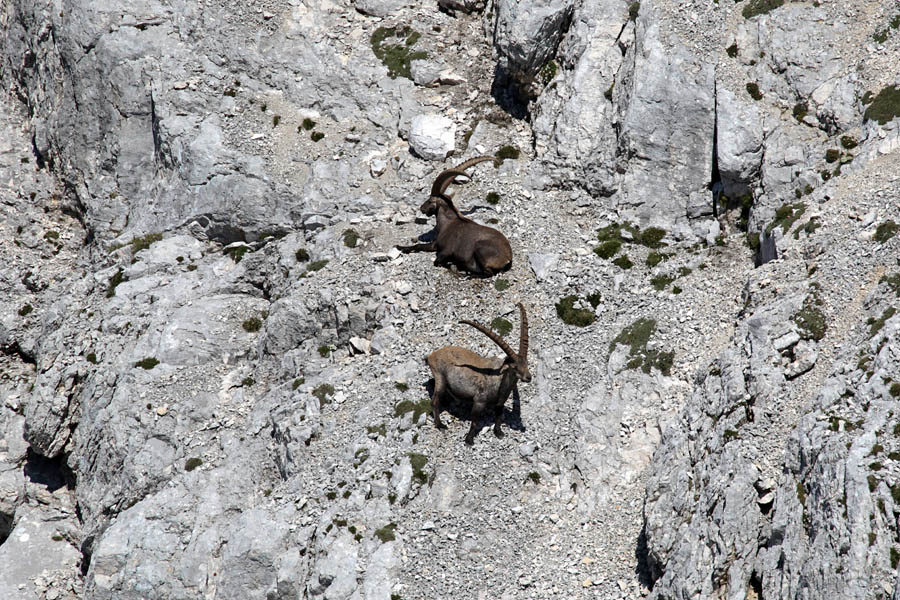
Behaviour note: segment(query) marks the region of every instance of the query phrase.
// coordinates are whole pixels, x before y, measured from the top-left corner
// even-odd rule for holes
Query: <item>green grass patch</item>
[[[491,191],[487,194],[485,199],[488,204],[493,205],[497,205],[500,200],[500,195],[496,192]]]
[[[413,51],[412,48],[420,38],[421,34],[406,25],[394,27],[379,27],[371,34],[370,41],[374,55],[387,67],[389,76],[393,79],[399,76],[411,79],[410,65],[413,60],[423,60],[428,58],[428,53],[423,51]]]
[[[305,383],[305,378],[301,377],[300,378],[296,378],[292,383],[292,389],[296,391],[299,387],[299,386]]]
[[[816,292],[811,292],[806,298],[801,309],[792,319],[797,326],[801,337],[806,340],[812,340],[819,341],[824,338],[827,329],[827,325],[824,313],[820,310],[821,301]]]
[[[382,423],[378,425],[372,426],[367,426],[367,433],[376,435],[382,437],[386,437],[386,425]]]
[[[315,387],[312,391],[312,395],[320,401],[320,404],[326,404],[330,402],[330,399],[333,395],[335,391],[334,387],[326,382]]]
[[[893,291],[896,296],[900,297],[900,273],[895,274],[882,276],[878,283],[883,283],[887,285],[889,289]]]
[[[900,226],[892,220],[886,220],[878,225],[872,240],[883,244],[895,236]]]
[[[250,251],[250,247],[245,245],[240,245],[228,249],[226,252],[229,257],[236,263],[240,262],[245,254]]]
[[[202,458],[197,457],[190,457],[185,463],[184,468],[186,472],[190,472],[194,470],[203,464]]]
[[[307,262],[310,260],[310,256],[308,252],[305,248],[299,248],[295,253],[295,257],[298,262]]]
[[[358,233],[353,229],[346,229],[342,235],[344,245],[349,248],[356,248],[358,244],[360,237]]]
[[[745,6],[742,11],[742,14],[745,19],[750,19],[767,13],[783,5],[785,0],[750,0]]]
[[[841,154],[840,150],[836,149],[828,149],[825,154],[825,161],[828,163],[834,163],[840,158]]]
[[[662,253],[656,251],[652,251],[648,253],[646,261],[647,266],[652,268],[656,266],[664,260],[668,260],[671,256],[670,254]]]
[[[894,307],[890,305],[882,314],[879,318],[870,317],[867,322],[870,326],[870,338],[877,334],[884,326],[887,320],[894,316],[898,310]]]
[[[394,541],[396,538],[395,533],[397,525],[393,523],[389,523],[383,527],[375,530],[374,535],[383,543]]]
[[[520,155],[519,149],[514,146],[510,145],[504,145],[495,153],[495,157],[501,161],[508,160],[515,160],[519,159]]]
[[[748,93],[754,100],[758,101],[762,99],[763,95],[759,88],[758,84],[754,82],[748,82],[745,87]]]
[[[324,138],[325,134],[321,132],[315,131],[313,131],[310,136],[310,139],[314,142],[318,142]]]
[[[671,283],[675,281],[676,277],[672,275],[667,275],[663,274],[651,278],[650,282],[653,288],[659,291],[663,290]]]
[[[625,270],[632,268],[633,264],[627,255],[622,255],[612,261],[615,265]]]
[[[419,484],[424,485],[428,479],[427,474],[424,469],[429,459],[424,455],[419,453],[411,452],[408,456],[413,472],[413,480],[417,481]]]
[[[843,135],[840,139],[841,146],[845,149],[850,150],[856,147],[858,144],[857,140],[853,137],[849,135]]]
[[[645,373],[649,374],[654,367],[668,377],[670,373],[674,358],[674,352],[662,352],[656,349],[648,349],[648,343],[656,329],[657,323],[654,319],[640,318],[624,329],[610,343],[609,348],[610,354],[615,349],[616,345],[621,344],[629,347],[629,360],[626,366],[631,369],[639,368]]]
[[[31,313],[33,309],[32,305],[28,304],[24,304],[18,311],[18,315],[24,317]]]
[[[766,232],[770,234],[776,227],[782,227],[782,233],[786,233],[791,227],[804,213],[806,209],[806,204],[802,202],[792,204],[787,204],[783,205],[776,210],[775,218],[766,228]]]
[[[581,327],[585,327],[591,324],[595,319],[594,311],[580,308],[574,308],[575,303],[580,299],[575,295],[570,295],[560,299],[555,305],[556,311],[559,318],[566,324]]]
[[[301,124],[298,128],[298,133],[300,129],[304,130],[309,131],[313,130],[316,125],[315,121],[309,118],[304,118]]]
[[[507,336],[511,332],[513,327],[512,323],[505,319],[500,317],[499,317],[492,320],[490,324],[491,328],[493,329],[503,337]]]
[[[417,402],[406,400],[401,401],[394,406],[394,417],[403,417],[406,413],[413,412],[412,422],[417,423],[422,414],[426,414],[431,412],[432,408],[430,399],[426,397]]]
[[[257,332],[261,329],[262,325],[262,320],[256,317],[252,317],[242,322],[242,327],[248,332]]]
[[[896,117],[900,116],[900,87],[893,85],[884,88],[876,95],[872,99],[864,114],[864,119],[877,121],[881,125],[885,125]]]
[[[307,267],[307,272],[314,272],[318,271],[322,269],[330,262],[326,259],[322,260],[314,261],[310,263]]]
[[[142,368],[146,370],[150,370],[159,364],[159,360],[154,357],[147,357],[135,363],[135,367]]]
[[[792,112],[794,117],[798,122],[802,122],[808,112],[808,104],[805,102],[799,102],[794,105]]]
[[[502,292],[509,288],[511,285],[509,281],[504,279],[499,279],[494,282],[495,291]]]
[[[602,242],[594,248],[594,253],[598,256],[605,259],[609,259],[617,253],[621,246],[622,242],[618,240],[607,240]]]

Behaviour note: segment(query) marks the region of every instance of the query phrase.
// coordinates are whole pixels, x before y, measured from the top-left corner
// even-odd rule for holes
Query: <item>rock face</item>
[[[897,598],[900,398],[899,117],[893,90],[900,49],[892,1],[865,4],[584,0],[410,3],[391,0],[204,2],[10,0],[0,10],[0,351],[0,598],[233,598],[410,600],[457,597],[462,588],[484,598]],[[498,344],[459,320],[477,320],[515,346],[518,301],[528,306],[532,382],[518,386],[500,415],[502,439],[483,426],[472,449],[463,444],[471,410],[468,401],[444,402],[445,430],[434,429],[426,355],[445,345],[498,355]],[[395,246],[432,239],[418,210],[438,172],[482,153],[499,157],[448,191],[461,215],[501,230],[515,254],[510,270],[489,279],[469,278]]]

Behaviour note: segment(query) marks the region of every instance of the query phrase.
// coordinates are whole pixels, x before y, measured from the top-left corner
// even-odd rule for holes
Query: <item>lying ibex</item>
[[[415,244],[410,246],[398,246],[397,248],[405,253],[416,251],[437,252],[434,265],[439,266],[452,262],[459,268],[480,276],[491,276],[511,267],[512,253],[509,242],[505,236],[497,230],[477,223],[461,214],[454,205],[450,197],[445,194],[447,188],[456,176],[467,176],[464,170],[480,162],[497,160],[490,156],[482,156],[465,161],[453,169],[445,170],[438,175],[433,184],[430,197],[421,205],[420,210],[427,216],[436,215],[435,238],[433,242]]]
[[[434,376],[434,391],[432,400],[433,416],[437,428],[447,428],[440,420],[440,401],[446,391],[458,399],[472,399],[471,426],[465,440],[466,445],[473,445],[480,419],[486,409],[492,409],[494,418],[494,432],[497,437],[503,436],[500,426],[506,400],[520,380],[527,383],[532,379],[527,363],[528,341],[528,324],[524,306],[519,302],[520,320],[520,334],[519,353],[515,352],[499,335],[479,323],[467,320],[459,321],[478,329],[496,343],[507,354],[506,358],[485,358],[465,348],[450,346],[440,348],[426,357],[426,361]]]

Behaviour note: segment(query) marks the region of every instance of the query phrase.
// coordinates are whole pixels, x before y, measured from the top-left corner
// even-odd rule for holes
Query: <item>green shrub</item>
[[[412,79],[410,65],[413,60],[423,60],[428,58],[427,52],[421,51],[412,51],[412,48],[422,36],[407,25],[394,27],[379,27],[371,34],[370,41],[373,52],[381,61],[388,70],[388,74],[393,80],[398,76]]]
[[[489,192],[486,196],[486,200],[489,204],[493,205],[497,205],[500,200],[500,195],[496,192]]]
[[[331,352],[331,347],[328,345],[320,345],[317,350],[321,357],[326,358],[330,356]]]
[[[278,126],[280,122],[281,119],[280,115],[273,115],[272,121],[273,125],[273,128]]]
[[[801,202],[793,204],[786,204],[780,207],[776,211],[775,218],[766,228],[766,233],[771,233],[775,228],[780,226],[782,229],[782,233],[786,233],[791,227],[804,213],[806,209],[806,204]]]
[[[305,383],[305,378],[301,377],[295,379],[292,384],[292,389],[296,391],[299,387],[299,386]]]
[[[426,397],[416,402],[405,400],[401,401],[395,405],[394,412],[394,417],[401,417],[409,412],[413,413],[412,422],[416,424],[422,414],[426,414],[431,412],[432,408],[430,399]]]
[[[245,387],[249,387],[253,386],[255,382],[253,378],[249,376],[245,377],[242,381],[242,385]]]
[[[800,336],[806,340],[811,340],[819,341],[824,338],[827,329],[827,325],[824,313],[817,307],[821,302],[815,293],[812,293],[807,296],[801,309],[792,319],[798,327]]]
[[[542,67],[539,72],[539,76],[543,84],[546,85],[554,78],[558,71],[558,66],[556,62],[551,59],[545,63]]]
[[[159,364],[159,360],[153,357],[147,357],[135,363],[135,367],[139,367],[149,371]]]
[[[886,220],[878,225],[874,235],[873,240],[882,244],[886,242],[894,236],[900,228],[894,220]]]
[[[897,568],[898,564],[900,564],[900,551],[898,551],[896,547],[892,546],[890,549],[890,556],[891,568],[895,571]]]
[[[848,135],[843,135],[840,139],[841,144],[844,149],[849,150],[855,148],[858,144],[857,140],[853,137]]]
[[[883,283],[887,285],[890,290],[896,295],[900,298],[900,273],[895,274],[882,276],[878,283]]]
[[[556,311],[559,318],[566,324],[581,327],[585,327],[591,324],[596,319],[593,311],[586,309],[575,309],[574,305],[578,300],[578,296],[574,295],[570,295],[560,299],[555,305]]]
[[[494,286],[496,291],[500,292],[504,291],[509,288],[511,284],[510,284],[508,280],[503,279],[499,279],[495,281]]]
[[[827,163],[833,163],[839,159],[841,154],[840,150],[836,149],[828,149],[825,154],[825,159]]]
[[[808,104],[805,102],[798,102],[793,108],[792,113],[794,117],[797,121],[802,122],[808,112]]]
[[[648,253],[646,261],[647,266],[654,267],[664,260],[670,259],[670,255],[662,253],[656,251],[652,251]]]
[[[396,382],[394,386],[398,391],[404,392],[408,390],[409,388],[408,384],[401,382]]]
[[[651,278],[650,283],[656,290],[661,291],[665,289],[669,284],[673,282],[676,278],[675,276],[662,274]]]
[[[309,118],[304,118],[300,127],[298,130],[299,133],[299,129],[310,131],[315,128],[316,122]]]
[[[617,266],[625,270],[632,268],[633,264],[627,255],[622,255],[611,262]]]
[[[315,131],[313,131],[310,136],[311,140],[314,142],[318,142],[325,137],[325,134],[321,132]]]
[[[737,57],[738,53],[738,47],[736,43],[733,43],[732,45],[726,48],[726,52],[729,57],[733,58]]]
[[[132,240],[131,244],[132,254],[149,248],[154,243],[162,240],[162,233],[151,233],[143,236],[137,237]]]
[[[895,382],[890,385],[889,391],[890,395],[895,398],[900,397],[900,383]]]
[[[396,539],[395,533],[397,525],[393,523],[389,523],[389,524],[381,528],[375,530],[374,534],[382,543],[386,543],[392,541]]]
[[[889,306],[878,319],[870,318],[866,321],[870,326],[870,337],[872,337],[882,329],[886,321],[896,314],[896,310],[893,306]]]
[[[185,463],[185,471],[189,472],[192,471],[203,464],[202,458],[196,457],[190,457]]]
[[[386,426],[384,423],[374,426],[367,426],[367,433],[372,434],[383,437],[386,437]]]
[[[308,252],[305,248],[301,248],[296,251],[295,256],[297,262],[306,262],[310,260],[310,256]]]
[[[754,82],[750,82],[746,84],[746,89],[748,93],[753,99],[758,101],[762,99],[763,95],[760,90],[758,84]]]
[[[245,245],[239,245],[228,249],[226,252],[229,257],[236,263],[240,262],[245,254],[250,251],[250,247]]]
[[[93,364],[98,364],[98,360],[96,354],[92,352],[88,354],[87,353],[86,360],[89,362]]]
[[[642,231],[641,231],[639,235],[635,236],[635,240],[640,244],[652,249],[657,249],[666,245],[660,241],[666,236],[666,231],[660,228],[650,227]]]
[[[29,314],[33,311],[33,307],[29,304],[24,304],[18,311],[19,316],[23,317],[28,315]]]
[[[326,266],[330,262],[326,259],[322,259],[324,260],[320,260],[312,262],[307,266],[307,272],[315,272],[320,270]]]
[[[252,317],[242,322],[242,327],[248,332],[257,332],[261,329],[262,325],[262,320],[256,317]]]
[[[358,244],[360,237],[358,233],[353,229],[347,229],[342,233],[343,241],[344,245],[349,248],[355,248]]]
[[[501,161],[509,159],[510,160],[517,160],[520,156],[520,151],[515,147],[510,145],[506,145],[497,150],[495,157]]]
[[[621,247],[621,242],[618,240],[609,240],[601,242],[594,250],[595,254],[601,258],[608,259],[615,255]]]

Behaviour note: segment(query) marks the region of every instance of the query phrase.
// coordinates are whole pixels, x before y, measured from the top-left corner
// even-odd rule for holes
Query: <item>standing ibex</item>
[[[458,399],[472,399],[471,426],[465,440],[466,444],[473,445],[479,422],[486,409],[494,410],[494,432],[497,437],[502,437],[503,433],[500,428],[505,402],[520,380],[527,383],[532,379],[527,363],[528,341],[528,324],[524,305],[517,303],[520,313],[520,334],[519,353],[515,352],[499,335],[479,323],[467,320],[459,321],[478,329],[496,343],[506,354],[507,358],[485,358],[465,348],[449,346],[437,350],[426,357],[426,361],[434,376],[434,392],[432,400],[433,416],[437,428],[445,428],[440,419],[440,399],[446,391]]]
[[[480,276],[490,276],[507,269],[511,266],[512,252],[509,242],[503,234],[492,228],[479,224],[461,214],[445,191],[456,176],[467,176],[464,170],[480,162],[497,160],[491,156],[482,156],[465,161],[453,169],[445,170],[438,175],[433,184],[430,196],[420,207],[421,212],[428,216],[436,215],[435,238],[433,242],[415,244],[410,246],[398,246],[397,248],[405,253],[416,251],[437,252],[434,265],[439,266],[452,262],[459,268]]]

